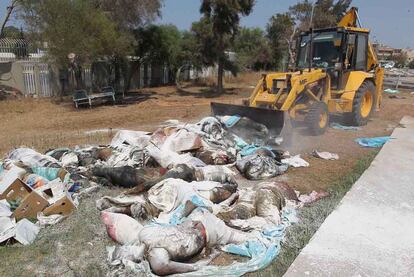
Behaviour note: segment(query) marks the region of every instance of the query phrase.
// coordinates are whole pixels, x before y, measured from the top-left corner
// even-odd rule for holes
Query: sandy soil
[[[113,133],[109,130],[122,128],[152,131],[162,122],[168,119],[176,119],[193,122],[209,114],[209,101],[239,103],[240,99],[249,95],[257,77],[239,79],[227,84],[227,93],[218,95],[213,93],[204,87],[187,87],[180,91],[173,87],[167,87],[144,90],[134,94],[129,103],[122,105],[96,107],[77,110],[68,102],[57,104],[50,100],[40,99],[26,99],[0,102],[0,120],[1,124],[0,141],[0,154],[4,154],[12,148],[22,145],[33,147],[40,151],[44,151],[50,148],[90,143],[108,143]],[[25,275],[29,272],[43,276],[57,275],[72,276],[103,276],[108,269],[105,260],[105,247],[112,244],[106,233],[94,204],[96,199],[104,195],[118,195],[121,190],[114,188],[104,188],[82,201],[77,212],[62,223],[42,230],[38,239],[29,247],[14,245],[10,247],[0,247],[0,275],[12,273],[17,276]],[[414,115],[414,95],[404,91],[404,99],[390,99],[385,94],[383,107],[362,130],[356,132],[328,129],[325,135],[317,137],[297,135],[294,141],[294,147],[288,150],[293,154],[299,154],[311,164],[308,168],[289,169],[288,173],[276,178],[287,181],[292,187],[303,192],[328,188],[338,179],[349,172],[358,160],[372,150],[359,147],[354,141],[355,138],[389,135],[404,115]],[[341,158],[337,161],[327,161],[315,158],[310,155],[313,149],[337,153]],[[99,129],[104,129],[109,131],[88,134],[84,132]]]

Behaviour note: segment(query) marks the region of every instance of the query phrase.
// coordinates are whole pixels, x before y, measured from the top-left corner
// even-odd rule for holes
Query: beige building
[[[387,60],[389,57],[398,55],[402,53],[403,51],[403,49],[390,47],[386,45],[377,43],[374,43],[373,46],[376,51],[377,55],[379,60]]]

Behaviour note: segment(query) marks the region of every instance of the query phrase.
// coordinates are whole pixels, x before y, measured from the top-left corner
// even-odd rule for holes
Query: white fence
[[[53,96],[52,90],[51,87],[51,78],[50,69],[48,64],[39,64],[39,71],[40,91],[40,96],[43,97],[49,97]]]
[[[48,64],[37,62],[29,62],[31,61],[22,63],[22,71],[25,91],[24,92],[25,96],[31,96],[46,97],[50,97],[53,95],[51,87],[50,69]]]
[[[2,84],[12,87],[21,92],[24,96],[35,97],[50,97],[57,95],[71,93],[79,86],[75,77],[75,72],[69,69],[66,73],[54,69],[42,59],[33,57],[27,57],[23,61],[22,59],[15,61],[10,56],[7,62],[0,60],[0,78],[6,76],[7,78],[2,78]],[[130,81],[130,90],[134,90],[146,87],[165,85],[169,83],[170,79],[170,69],[165,65],[161,65],[141,64],[139,69]],[[114,87],[119,92],[123,91],[127,80],[121,76],[121,79],[117,85],[111,83],[114,79],[113,71],[109,70],[105,71],[93,70],[91,66],[83,66],[81,74],[82,86],[88,90],[92,90],[99,86],[103,86],[98,82],[101,80]],[[6,63],[10,64],[10,69],[5,66],[1,67],[1,65]]]

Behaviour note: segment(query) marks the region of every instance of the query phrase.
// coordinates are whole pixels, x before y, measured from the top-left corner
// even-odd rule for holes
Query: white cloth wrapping
[[[26,166],[33,167],[46,167],[51,164],[60,164],[57,160],[50,156],[39,153],[32,149],[28,148],[17,148],[9,153],[8,155],[8,159],[19,161],[23,162]]]
[[[320,152],[316,150],[314,150],[312,154],[316,157],[319,158],[327,160],[337,160],[339,159],[339,155],[334,153],[326,152]]]
[[[283,159],[280,161],[284,164],[288,164],[288,165],[296,168],[301,167],[309,167],[309,163],[300,157],[300,155],[297,155],[295,156],[284,159]]]
[[[164,168],[170,168],[177,165],[181,164],[185,164],[192,167],[203,167],[207,165],[199,159],[192,156],[188,153],[184,154],[179,154],[172,151],[158,149],[155,145],[149,144],[146,148],[150,156],[156,160],[159,165]]]
[[[139,131],[123,130],[119,130],[115,135],[112,140],[110,145],[115,148],[124,144],[142,148],[146,147],[150,139],[150,136],[148,132]]]

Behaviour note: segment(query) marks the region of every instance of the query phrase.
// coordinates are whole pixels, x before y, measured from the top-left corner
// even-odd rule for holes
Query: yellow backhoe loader
[[[350,124],[358,126],[365,125],[374,111],[380,107],[382,98],[384,70],[380,66],[373,48],[369,40],[369,29],[362,28],[358,16],[357,8],[351,8],[340,21],[336,27],[312,30],[301,33],[298,42],[296,56],[296,68],[290,72],[265,74],[258,83],[250,97],[244,100],[242,106],[216,103],[212,103],[212,114],[217,115],[236,115],[248,117],[267,126],[275,132],[280,134],[287,118],[293,122],[304,122],[312,135],[320,135],[324,133],[329,124],[330,113],[341,113],[349,118]]]

